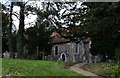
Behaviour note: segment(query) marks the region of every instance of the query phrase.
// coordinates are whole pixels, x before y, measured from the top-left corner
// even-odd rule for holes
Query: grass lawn
[[[28,60],[12,59],[2,59],[2,75],[4,76],[10,74],[13,76],[81,76],[81,75],[74,72],[68,69],[65,69],[63,65],[58,63],[59,62],[53,61],[49,61],[33,60]],[[83,77],[84,76],[80,77],[83,78]]]
[[[2,59],[0,57],[0,78],[2,75]]]

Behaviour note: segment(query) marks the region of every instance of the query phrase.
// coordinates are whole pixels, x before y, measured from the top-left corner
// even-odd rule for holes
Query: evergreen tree
[[[17,57],[19,58],[23,58],[23,54],[24,50],[23,51],[24,43],[24,18],[25,20],[24,13],[25,6],[24,2],[20,2],[16,3],[20,6],[20,17],[19,22],[20,20],[19,27],[19,28],[17,36],[17,54],[18,52]]]

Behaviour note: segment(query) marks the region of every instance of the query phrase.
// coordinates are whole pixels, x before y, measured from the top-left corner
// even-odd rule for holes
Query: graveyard
[[[2,24],[0,28],[1,35],[0,35],[2,39],[0,40],[1,44],[0,59],[0,66],[2,67],[0,72],[0,76],[8,77],[22,77],[20,76],[29,77],[39,77],[43,76],[68,77],[91,78],[96,77],[120,78],[120,2],[102,2],[104,3],[98,2],[99,3],[93,2],[88,2],[88,0],[72,1],[74,0],[65,0],[58,2],[54,2],[54,0],[37,0],[33,1],[29,0],[25,0],[17,2],[12,0],[4,0],[0,1],[0,5],[2,8],[0,9]]]

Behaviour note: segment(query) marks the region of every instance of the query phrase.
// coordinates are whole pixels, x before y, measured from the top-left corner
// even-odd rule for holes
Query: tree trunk
[[[36,55],[37,59],[36,57],[37,60],[39,56],[39,46],[37,46],[37,57]]]
[[[12,20],[13,22],[12,17],[13,6],[13,2],[11,2],[11,5],[10,10],[11,8],[10,13],[10,24],[8,30],[8,37],[9,49],[10,57],[13,58],[13,53],[14,55],[13,51],[13,47],[12,38],[12,31],[11,33],[12,29]]]
[[[43,51],[43,60],[45,60],[45,49],[44,47],[42,53]]]
[[[22,58],[24,51],[23,47],[24,49],[24,6],[23,2],[19,2],[20,10],[20,20],[18,33],[17,44],[17,51],[18,55],[17,56],[18,58]]]

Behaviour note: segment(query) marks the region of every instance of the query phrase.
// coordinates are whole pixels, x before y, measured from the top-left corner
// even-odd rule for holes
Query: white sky
[[[36,21],[37,15],[35,15],[29,14],[28,17],[30,18],[25,17],[25,29],[31,26],[31,25],[34,26],[35,22],[33,21]],[[19,24],[19,20],[16,16],[12,16],[13,20],[13,22],[15,25],[18,30]],[[15,12],[19,13],[20,9],[20,7],[16,6],[13,7],[13,12]],[[31,24],[29,24],[30,22]],[[31,22],[32,22],[33,23],[31,23]]]

